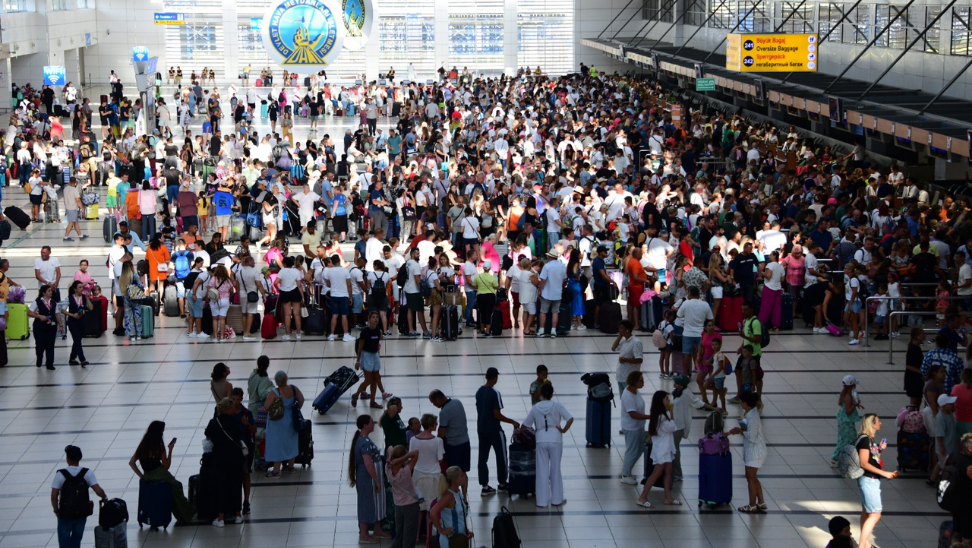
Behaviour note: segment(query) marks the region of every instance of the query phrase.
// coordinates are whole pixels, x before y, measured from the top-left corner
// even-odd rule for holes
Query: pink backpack
[[[921,413],[914,408],[904,407],[899,413],[897,421],[900,427],[904,432],[914,434],[921,433],[925,433],[926,429],[924,423]]]
[[[707,434],[698,441],[700,453],[703,455],[713,455],[724,454],[728,452],[730,447],[729,439],[721,432],[711,434]]]

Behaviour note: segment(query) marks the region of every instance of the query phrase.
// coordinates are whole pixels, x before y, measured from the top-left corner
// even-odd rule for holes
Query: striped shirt
[[[743,453],[744,462],[747,466],[751,463],[760,463],[766,458],[767,452],[767,446],[765,437],[762,428],[760,415],[757,410],[754,408],[746,413],[745,418],[747,422],[747,427],[743,434],[744,438]]]

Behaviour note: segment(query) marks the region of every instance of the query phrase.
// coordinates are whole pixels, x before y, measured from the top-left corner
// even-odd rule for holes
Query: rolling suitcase
[[[600,326],[600,332],[607,334],[617,334],[619,325],[622,318],[622,313],[620,304],[614,301],[603,303],[600,308],[599,317],[597,322]]]
[[[144,305],[142,306],[141,323],[141,338],[150,338],[154,336],[154,323],[153,306]]]
[[[787,330],[792,330],[794,321],[793,310],[793,297],[788,293],[783,293],[781,297],[781,324],[780,329]]]
[[[530,449],[515,442],[509,446],[508,494],[525,497],[536,493],[536,448]]]
[[[202,325],[202,331],[206,334],[212,336],[214,328],[213,323],[213,319],[211,310],[207,305],[203,312],[203,316],[201,321]]]
[[[109,529],[125,523],[129,520],[129,515],[126,502],[122,499],[117,498],[104,501],[103,499],[100,503],[99,518],[99,526]]]
[[[740,296],[731,297],[727,296],[721,300],[718,318],[719,327],[724,331],[737,332],[739,329],[739,325],[742,321],[742,310],[743,298]]]
[[[408,315],[408,311],[404,309],[401,309],[399,314],[397,323],[399,335],[403,336],[407,336],[409,333]],[[340,320],[337,324],[340,325]]]
[[[190,477],[188,484],[188,501],[195,509],[198,520],[209,521],[217,517],[217,512],[218,505],[215,495],[220,487],[216,484],[218,476],[215,472],[210,462],[211,454],[205,454],[200,469],[200,473]]]
[[[99,525],[94,528],[94,544],[95,548],[128,548],[127,539],[127,524],[122,524],[111,528],[106,528]]]
[[[299,464],[303,467],[310,466],[314,456],[312,429],[313,423],[309,420],[304,420],[298,433],[298,454],[295,460],[295,464]]]
[[[85,338],[96,338],[101,336],[104,332],[102,320],[102,308],[103,304],[100,299],[91,299],[92,308],[90,311],[86,311],[81,317],[82,336]]]
[[[589,299],[585,301],[585,312],[582,321],[583,325],[589,329],[594,329],[596,324],[596,318],[594,313],[596,308],[596,304],[593,299]]]
[[[117,221],[114,215],[107,215],[103,222],[103,238],[106,243],[112,243],[114,234],[118,232]]]
[[[14,224],[22,230],[26,230],[30,223],[30,217],[21,209],[15,206],[8,206],[3,211],[4,215]]]
[[[651,458],[652,444],[644,444],[644,455],[643,462],[644,468],[643,472],[644,476],[641,481],[641,485],[645,485],[647,483],[647,479],[651,476],[654,471],[654,463]],[[652,487],[657,487],[664,488],[664,473],[656,479]]]
[[[586,435],[587,445],[597,447],[610,446],[611,412],[611,401],[599,402],[591,398],[587,398],[586,423]]]
[[[319,414],[325,414],[338,400],[342,393],[341,389],[335,384],[329,384],[323,389],[313,401],[312,408],[317,410]]]
[[[732,452],[727,452],[722,454],[708,455],[700,455],[699,480],[699,509],[703,505],[716,506],[728,504],[732,501]]]
[[[146,304],[152,308],[153,316],[160,316],[161,307],[158,290],[149,292],[147,297]]]
[[[166,529],[172,519],[172,497],[170,485],[163,481],[148,481],[141,479],[139,483],[139,491],[137,519],[140,528],[146,523],[152,530],[156,530],[160,527]]]
[[[108,318],[109,302],[106,296],[102,296],[92,300],[96,300],[101,302],[101,308],[102,332],[107,331],[108,325]]]
[[[0,220],[0,241],[2,241],[10,239],[12,229],[11,225],[8,221],[4,220]]]
[[[444,307],[442,334],[443,338],[447,341],[455,341],[458,337],[461,331],[460,316],[458,305],[448,305]],[[403,316],[405,314],[403,310]]]
[[[346,366],[342,366],[324,380],[325,387],[319,395],[314,400],[312,407],[317,410],[319,414],[325,414],[334,404],[337,400],[360,380],[359,374],[353,369]]]
[[[169,317],[176,317],[180,315],[180,310],[178,300],[178,292],[176,286],[173,284],[165,288],[163,292],[163,302],[164,314]]]
[[[508,301],[504,301],[499,304],[499,309],[502,315],[502,329],[513,329],[513,324],[511,312],[511,306]]]
[[[897,469],[902,472],[910,470],[923,472],[928,469],[930,446],[931,448],[930,439],[926,432],[914,433],[905,432],[904,430],[899,430],[897,434]]]
[[[28,338],[30,333],[29,319],[27,315],[28,305],[16,303],[8,303],[8,310],[7,327],[4,335],[11,340],[24,340]]]
[[[231,304],[228,309],[225,322],[226,326],[232,328],[234,332],[239,335],[243,335],[243,329],[242,306],[238,304]]]
[[[302,325],[304,333],[308,335],[324,335],[325,331],[324,310],[315,306],[307,307],[307,317],[302,319]]]
[[[260,331],[261,333],[261,338],[266,339],[272,339],[276,337],[278,326],[276,319],[273,314],[267,313],[262,319]]]
[[[87,205],[86,204],[84,212],[84,218],[87,220],[96,220],[99,216],[99,206],[98,202],[93,204]]]
[[[491,319],[490,326],[490,336],[496,337],[501,336],[503,331],[503,316],[502,311],[498,308],[494,308]]]

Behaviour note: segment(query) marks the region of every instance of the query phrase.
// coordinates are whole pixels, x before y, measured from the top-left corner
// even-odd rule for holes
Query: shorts
[[[343,315],[345,316],[349,314],[349,297],[334,297],[332,296],[330,300],[331,302],[331,311],[332,315]]]
[[[701,337],[696,337],[682,336],[682,354],[690,354],[701,345]]]
[[[71,223],[78,222],[79,218],[80,210],[76,209],[69,209],[65,211],[66,222]]]
[[[467,246],[472,246],[479,245],[479,242],[480,243],[478,238],[463,238],[464,244]]]
[[[627,300],[628,304],[637,307],[641,307],[641,297],[644,292],[644,287],[639,287],[629,286],[629,295]]]
[[[31,194],[29,196],[30,203],[37,206],[41,205],[42,201],[42,195],[40,194],[37,195]]]
[[[712,373],[714,369],[713,365],[706,365],[698,364],[696,367],[697,370],[705,375]],[[684,344],[684,337],[683,339],[683,346]]]
[[[876,315],[874,319],[875,324],[884,324],[886,320],[886,316],[882,315]]]
[[[710,290],[711,291],[711,295],[713,299],[723,299],[723,286],[712,286]]]
[[[752,383],[745,383],[741,385],[741,392],[744,393],[751,393],[752,391]]]
[[[106,197],[106,207],[111,208],[117,207],[117,196],[110,196],[110,195]]]
[[[526,303],[522,303],[522,307],[529,315],[533,316],[537,314],[537,306],[536,302],[530,302]]]
[[[560,299],[554,300],[549,300],[541,297],[541,301],[540,310],[541,313],[555,313],[559,312],[561,300]]]
[[[216,223],[216,228],[222,228],[229,226],[230,215],[215,215]]]
[[[229,299],[222,299],[222,298],[215,301],[210,301],[210,309],[213,317],[226,317],[230,304]]]
[[[295,288],[295,289],[289,291],[281,292],[278,302],[282,304],[285,303],[300,303],[302,299],[301,298],[301,294],[299,289]]]
[[[883,509],[881,498],[881,494],[880,479],[872,478],[865,476],[861,476],[858,480],[858,486],[860,491],[862,507],[866,513],[881,513]]]
[[[725,377],[716,377],[711,380],[712,386],[714,390],[723,390],[724,388]]]
[[[355,314],[359,314],[363,312],[363,294],[359,293],[360,294],[352,294],[351,299],[351,312]]]
[[[260,299],[255,302],[249,302],[245,294],[240,297],[241,313],[244,314],[255,314],[259,312]]]
[[[380,302],[378,302],[370,298],[369,298],[367,302],[367,307],[370,312],[386,312],[389,310],[387,297]]]
[[[190,316],[193,318],[203,318],[203,313],[205,301],[202,299],[189,299],[190,309]]]
[[[373,353],[362,351],[360,358],[360,365],[363,371],[374,373],[380,371],[380,361],[378,353]]]
[[[185,286],[183,281],[176,281],[175,286],[177,290],[177,298],[183,298],[187,295],[186,294]]]
[[[859,313],[861,308],[861,304],[859,300],[855,300],[855,301],[851,303],[846,303],[844,311],[846,313],[855,313],[853,314]]]
[[[414,312],[420,313],[424,311],[424,300],[421,293],[406,293],[406,304],[408,309]]]

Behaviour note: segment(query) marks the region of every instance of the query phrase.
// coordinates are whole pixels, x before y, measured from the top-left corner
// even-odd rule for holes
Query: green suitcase
[[[7,328],[5,332],[6,337],[12,340],[23,340],[28,338],[30,333],[29,324],[29,319],[27,315],[28,306],[24,304],[12,303],[8,305],[8,311]]]

